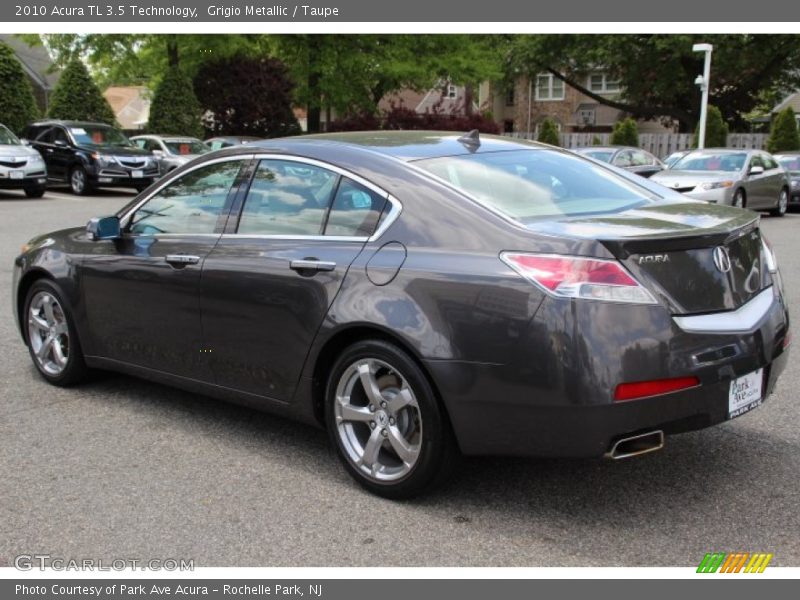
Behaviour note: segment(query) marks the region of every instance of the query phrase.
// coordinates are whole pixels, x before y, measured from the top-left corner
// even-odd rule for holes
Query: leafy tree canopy
[[[637,124],[635,120],[631,118],[626,118],[615,123],[610,142],[613,145],[632,146],[639,147],[639,137]]]
[[[156,133],[187,135],[199,137],[203,136],[203,128],[201,124],[201,109],[197,98],[194,92],[192,81],[182,71],[178,65],[169,68],[156,89],[151,103],[148,126],[149,131]]]
[[[540,124],[538,137],[537,141],[555,146],[560,146],[560,138],[557,126],[553,120],[547,118]]]
[[[0,41],[0,95],[0,121],[15,133],[20,133],[27,124],[38,116],[38,110],[31,85],[12,49],[6,44]]]
[[[704,147],[708,148],[723,147],[727,147],[727,140],[729,132],[729,126],[724,120],[721,112],[719,108],[709,104],[707,114]],[[693,141],[694,148],[698,146],[699,138],[699,122]]]
[[[767,142],[767,147],[768,151],[774,153],[800,150],[800,135],[798,131],[796,116],[792,108],[788,106],[776,116],[773,122],[770,136]]]

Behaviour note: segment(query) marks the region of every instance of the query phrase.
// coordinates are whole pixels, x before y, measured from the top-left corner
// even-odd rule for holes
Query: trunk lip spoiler
[[[735,310],[697,315],[680,316],[676,315],[671,316],[673,320],[679,328],[688,333],[712,334],[721,333],[749,333],[755,330],[760,322],[769,312],[776,300],[776,291],[773,284],[760,292],[746,303]]]

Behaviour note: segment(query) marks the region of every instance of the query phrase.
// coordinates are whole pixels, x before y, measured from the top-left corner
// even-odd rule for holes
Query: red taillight
[[[520,274],[554,295],[563,297],[580,298],[618,302],[653,304],[655,300],[624,268],[618,261],[570,256],[503,252],[501,256],[502,260]]]
[[[700,382],[698,378],[694,376],[625,383],[619,384],[615,390],[614,401],[626,401],[669,393],[698,386]]]

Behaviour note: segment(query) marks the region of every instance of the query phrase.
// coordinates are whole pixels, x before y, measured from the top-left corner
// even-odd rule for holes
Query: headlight
[[[43,159],[40,154],[37,153],[35,154],[30,155],[29,159],[29,163],[37,164],[38,163],[44,163]]]
[[[115,162],[114,156],[105,155],[100,153],[94,152],[91,156],[101,167],[105,167],[109,166]]]
[[[710,190],[724,188],[729,188],[735,185],[733,181],[727,180],[729,181],[711,182],[705,183],[700,185],[699,187],[704,190]]]
[[[792,188],[796,189],[800,188],[800,180],[794,180],[791,182]]]

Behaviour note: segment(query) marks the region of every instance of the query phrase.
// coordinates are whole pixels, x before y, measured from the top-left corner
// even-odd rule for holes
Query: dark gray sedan
[[[366,489],[394,499],[421,493],[448,478],[460,454],[626,458],[660,449],[667,435],[698,429],[741,416],[767,400],[788,359],[789,319],[775,257],[764,239],[755,212],[695,202],[638,177],[566,151],[498,137],[421,132],[380,132],[309,136],[258,142],[205,155],[168,175],[115,214],[32,239],[14,263],[15,316],[37,371],[53,385],[77,385],[93,368],[120,371],[325,427],[347,471]]]
[[[697,149],[682,157],[668,170],[653,176],[653,181],[698,200],[756,210],[767,210],[776,216],[783,216],[787,209],[791,185],[788,174],[770,154],[759,150],[733,149]]]

